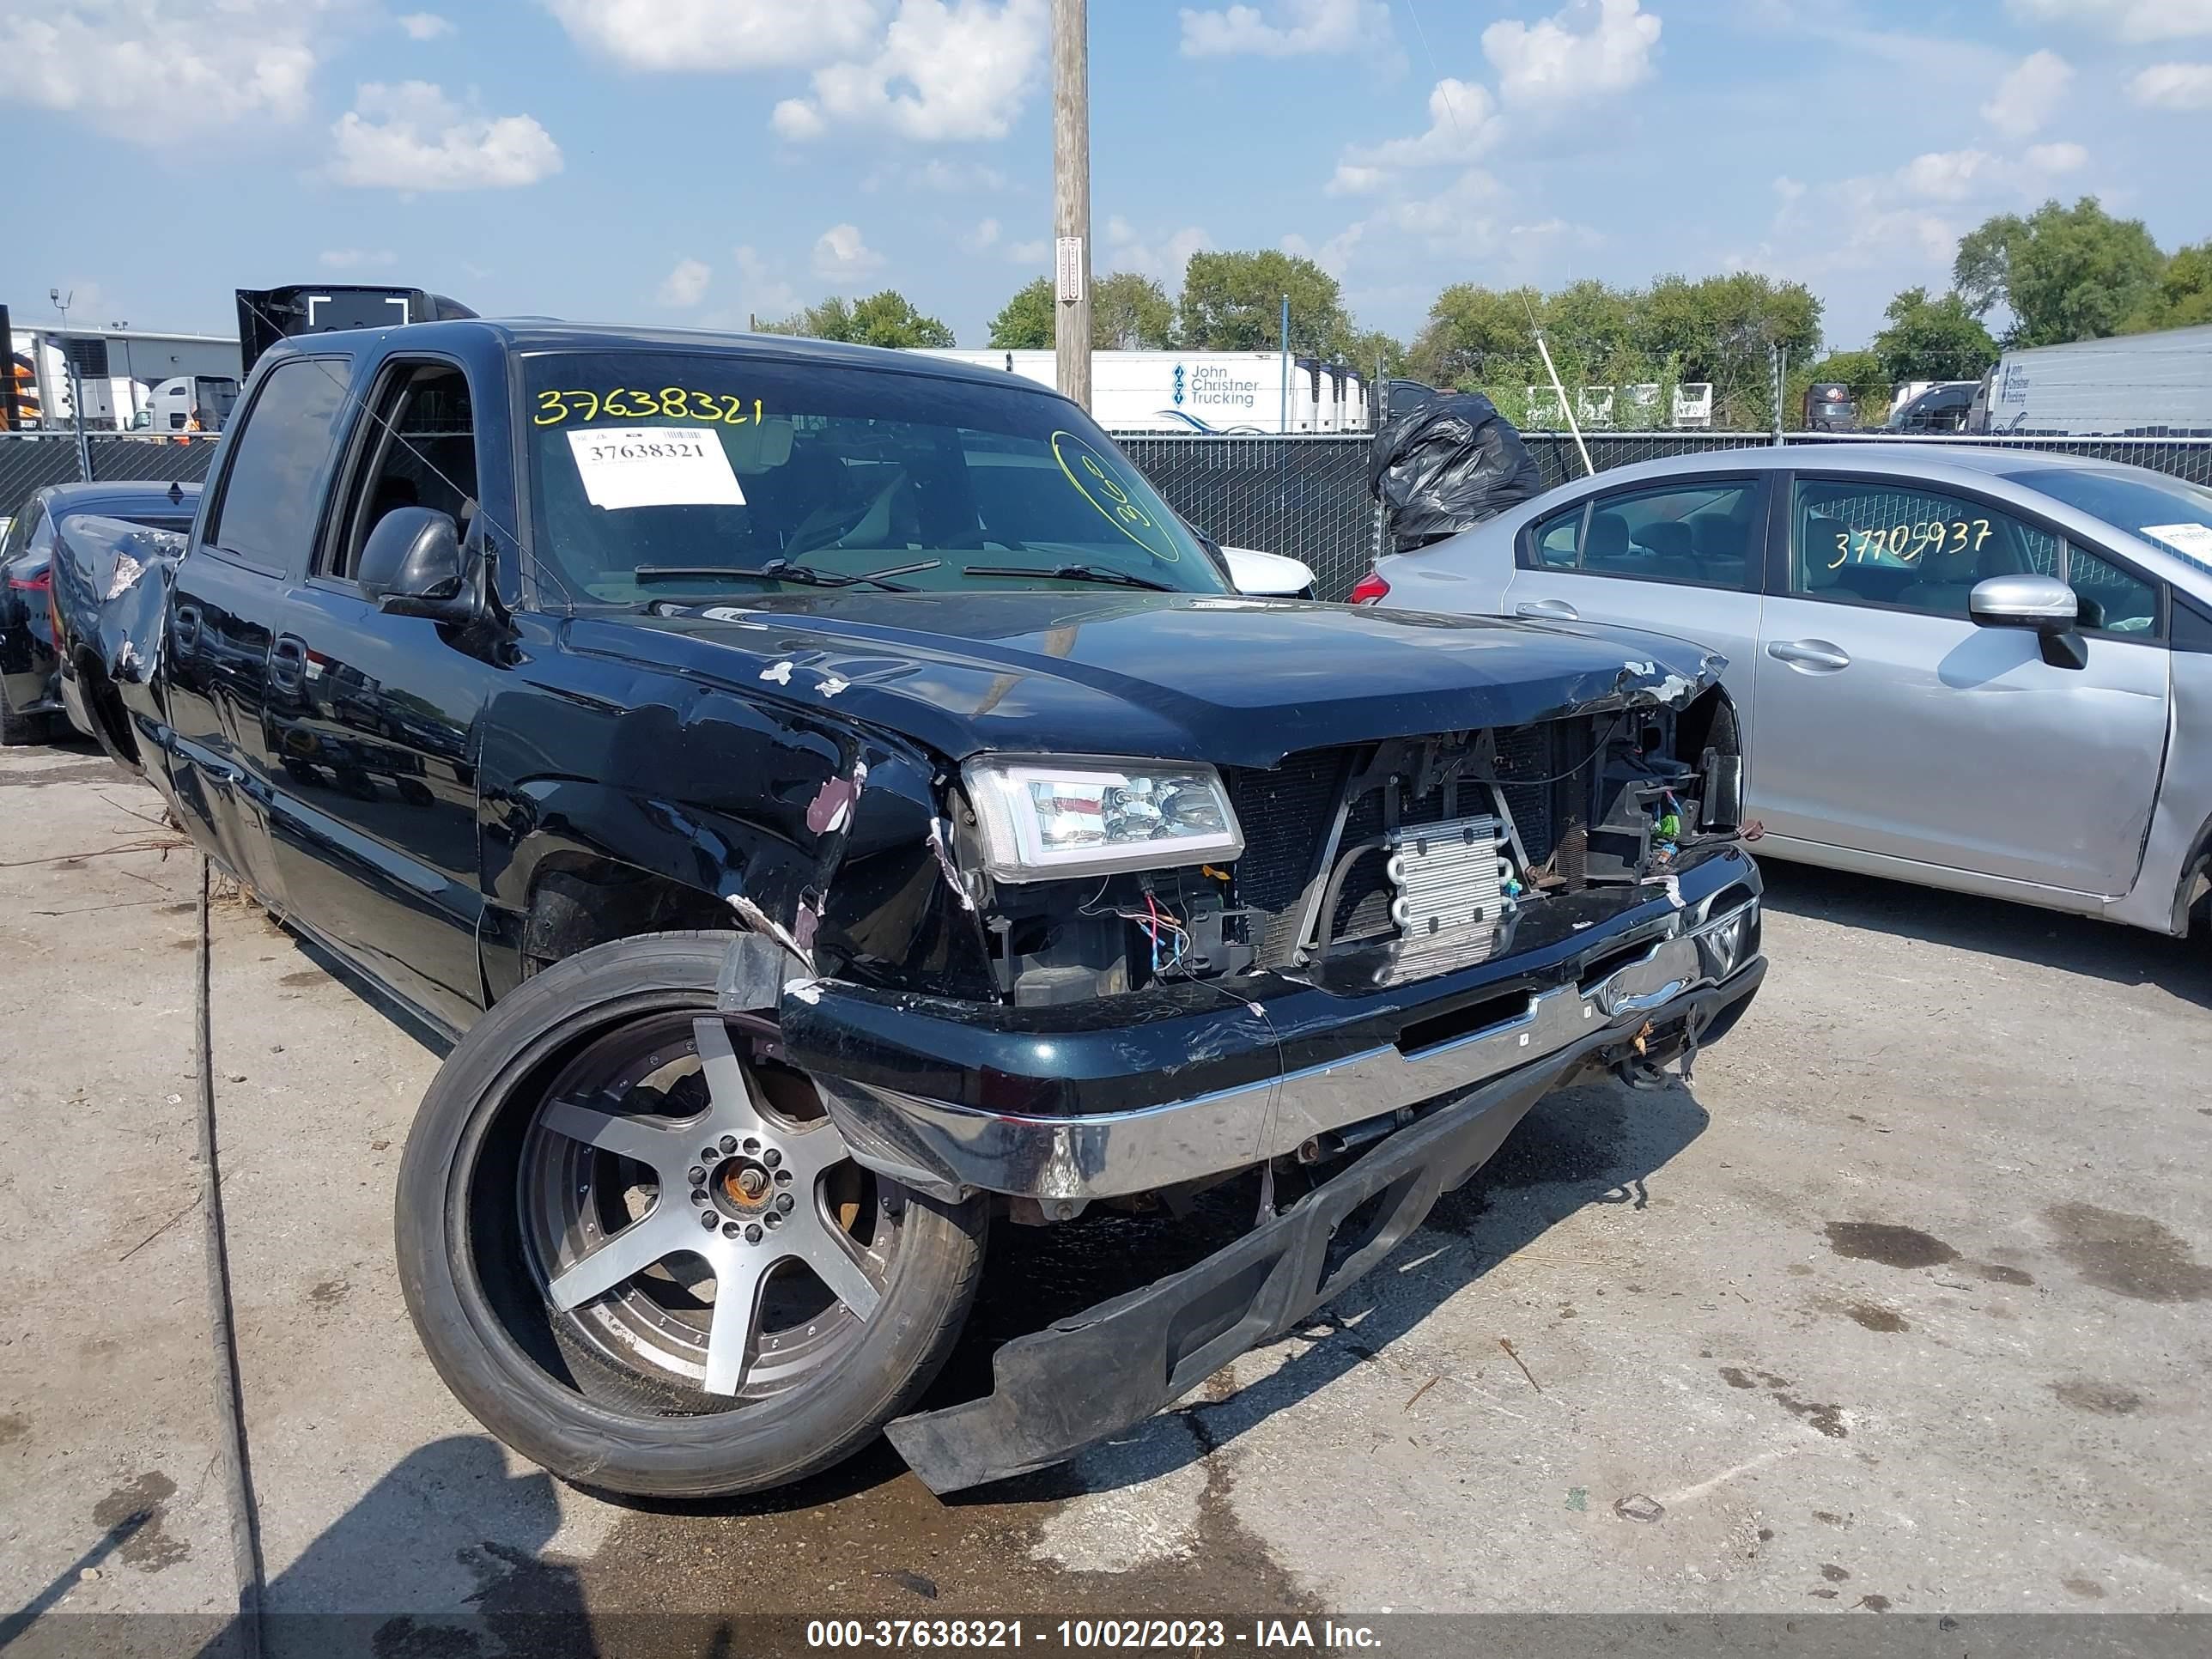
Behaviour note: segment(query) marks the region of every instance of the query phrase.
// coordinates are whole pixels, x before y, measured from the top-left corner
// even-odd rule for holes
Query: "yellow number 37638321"
[[[763,419],[763,401],[672,386],[656,390],[616,387],[603,392],[583,389],[541,391],[532,423],[540,426],[562,425],[573,417],[583,423],[603,418],[632,421],[655,418],[737,425]]]

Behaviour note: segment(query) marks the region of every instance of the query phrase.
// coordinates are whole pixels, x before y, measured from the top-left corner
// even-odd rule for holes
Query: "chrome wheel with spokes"
[[[628,1026],[591,1046],[554,1084],[524,1152],[523,1221],[547,1297],[610,1362],[713,1397],[764,1396],[792,1384],[809,1366],[827,1363],[878,1307],[897,1240],[900,1198],[854,1164],[809,1079],[775,1060],[774,1028],[766,1020],[673,1016]]]
[[[782,1060],[772,1020],[714,1014],[714,982],[728,936],[663,933],[599,946],[549,969],[501,1000],[459,1042],[434,1079],[409,1138],[395,1207],[401,1280],[426,1350],[450,1388],[495,1435],[553,1471],[617,1492],[664,1496],[730,1494],[784,1483],[836,1462],[862,1446],[927,1385],[957,1334],[980,1275],[986,1211],[981,1200],[949,1205],[875,1176],[853,1160],[812,1080]]]

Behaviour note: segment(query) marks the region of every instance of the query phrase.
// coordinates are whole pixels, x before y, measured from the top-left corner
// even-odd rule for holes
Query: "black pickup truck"
[[[1019,380],[915,356],[780,340],[458,319],[285,341],[256,367],[185,540],[117,542],[73,652],[101,741],[157,784],[196,840],[282,920],[456,1040],[410,1135],[395,1206],[403,1283],[425,1347],[457,1395],[511,1446],[563,1475],[629,1494],[725,1494],[791,1481],[887,1432],[926,1481],[944,1491],[1049,1464],[1177,1398],[1237,1353],[1298,1322],[1396,1246],[1551,1088],[1597,1071],[1644,1083],[1727,1031],[1761,980],[1758,872],[1742,848],[1737,727],[1712,658],[1678,640],[1248,597],[1080,410]],[[1253,1224],[1194,1266],[1000,1346],[992,1394],[907,1415],[963,1327],[991,1224],[1116,1226],[1115,1210],[1182,1216],[1232,1195]]]

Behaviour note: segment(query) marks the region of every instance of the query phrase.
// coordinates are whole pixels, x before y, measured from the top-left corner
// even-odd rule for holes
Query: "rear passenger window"
[[[1577,512],[1537,531],[1538,559],[1546,567],[1681,584],[1740,589],[1747,586],[1754,564],[1756,484],[1749,480],[1680,485],[1663,489],[1601,497],[1592,504],[1585,524]]]
[[[1533,532],[1537,564],[1559,568],[1572,568],[1577,565],[1577,544],[1584,509],[1581,503],[1536,526]]]
[[[348,367],[338,361],[312,359],[285,362],[272,369],[230,441],[232,455],[207,541],[248,562],[276,570],[288,570],[316,532],[320,500],[319,484],[337,437],[347,398]]]
[[[2063,543],[2055,535],[1981,502],[1917,487],[1865,481],[1800,479],[1795,488],[1790,592],[1796,596],[1834,602],[1887,605],[1966,619],[1973,586],[1989,577],[2021,574],[2061,574]]]

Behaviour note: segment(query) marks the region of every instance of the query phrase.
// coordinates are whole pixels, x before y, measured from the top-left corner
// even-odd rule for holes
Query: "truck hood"
[[[567,649],[658,669],[890,729],[956,761],[989,750],[1157,757],[1267,768],[1293,751],[1355,742],[1529,722],[1649,702],[1680,705],[1717,681],[1725,659],[1678,639],[1617,628],[1519,622],[1218,595],[1042,590],[909,594],[838,592],[735,605],[664,606],[657,616],[574,618],[563,629]]]

